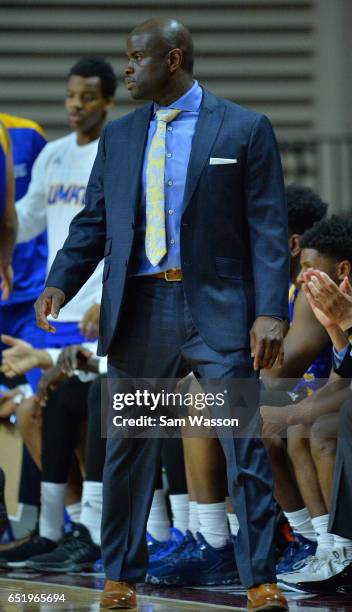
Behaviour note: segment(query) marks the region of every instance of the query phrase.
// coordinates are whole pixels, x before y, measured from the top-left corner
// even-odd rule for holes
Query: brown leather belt
[[[182,270],[180,269],[173,268],[166,271],[153,274],[149,275],[147,275],[147,277],[156,278],[160,278],[165,280],[169,282],[181,281],[182,279]]]

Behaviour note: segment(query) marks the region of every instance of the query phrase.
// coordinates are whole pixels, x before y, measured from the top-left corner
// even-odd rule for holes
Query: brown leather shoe
[[[247,590],[247,610],[258,612],[264,610],[288,610],[288,604],[286,599],[276,584],[262,584]]]
[[[135,584],[131,584],[124,582],[110,580],[106,579],[103,593],[101,597],[100,607],[107,609],[121,609],[119,610],[128,609],[137,609],[136,589]]]

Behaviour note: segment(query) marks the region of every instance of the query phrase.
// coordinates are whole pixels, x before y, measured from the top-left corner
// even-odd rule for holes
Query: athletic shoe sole
[[[186,580],[182,580],[176,576],[168,576],[161,578],[147,574],[146,578],[146,582],[153,585],[164,586],[214,586],[229,585],[234,584],[238,581],[238,577],[235,573],[227,574],[223,574],[219,575],[213,575],[207,578],[206,576],[201,577],[195,582],[190,582]]]
[[[55,566],[38,564],[34,562],[28,561],[25,566],[27,568],[36,570],[45,573],[63,573],[70,572],[74,573],[83,571],[92,572],[94,568],[95,561],[77,564],[78,563],[63,563],[59,565]]]
[[[1,562],[0,560],[0,568],[9,569],[23,568],[27,566],[26,565],[27,561],[13,562]]]
[[[304,592],[303,589],[301,589],[291,583],[288,583],[281,580],[280,580],[278,576],[277,581],[277,583],[279,587],[283,590],[293,592],[300,593]]]

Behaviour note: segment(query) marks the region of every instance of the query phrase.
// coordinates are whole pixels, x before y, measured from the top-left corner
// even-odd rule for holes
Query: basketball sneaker
[[[58,543],[56,548],[50,552],[30,557],[26,563],[26,567],[40,571],[57,573],[87,571],[93,571],[95,563],[101,558],[101,552],[100,547],[93,543],[89,531],[84,525],[77,523],[73,523],[72,531],[66,534]]]
[[[175,553],[185,541],[185,536],[182,532],[175,528],[170,528],[170,537],[167,541],[163,542],[159,542],[159,546],[155,547],[154,552],[149,552],[149,564],[152,564],[164,559],[170,555]],[[156,542],[156,540],[153,541]]]
[[[33,556],[50,552],[56,548],[57,543],[44,537],[35,534],[27,541],[6,551],[0,551],[0,567],[5,568],[24,568],[28,559]]]
[[[195,542],[185,546],[180,552],[173,555],[170,555],[148,569],[146,581],[151,584],[161,586],[201,586],[226,585],[235,583],[238,579],[238,575],[234,557],[233,541],[229,541],[226,545],[220,548],[214,548],[208,544],[203,536],[197,532],[197,538]]]
[[[315,555],[317,547],[317,543],[306,538],[299,534],[294,532],[294,540],[290,542],[283,556],[277,565],[276,571],[278,575],[294,572],[304,566],[307,558]]]
[[[192,533],[188,530],[187,530],[183,540],[178,547],[173,550],[168,555],[164,556],[160,553],[160,557],[156,555],[155,558],[149,560],[148,569],[153,568],[165,563],[174,563],[179,557],[190,553],[191,549],[196,546],[197,542]]]
[[[343,571],[347,565],[351,564],[351,560],[347,556],[344,549],[335,550],[327,550],[322,554],[308,558],[306,563],[300,570],[286,574],[281,574],[279,577],[279,583],[289,586],[297,586],[299,589],[301,583],[319,582],[323,580],[326,580]]]

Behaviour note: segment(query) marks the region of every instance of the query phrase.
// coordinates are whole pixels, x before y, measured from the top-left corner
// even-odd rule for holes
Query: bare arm
[[[323,387],[307,398],[296,404],[285,406],[261,406],[261,414],[264,422],[263,437],[270,437],[280,432],[285,428],[296,425],[314,423],[321,416],[339,411],[342,404],[346,399],[351,397],[351,390],[349,386],[350,381],[347,379],[343,379],[334,373],[330,377],[329,382]]]
[[[266,370],[261,372],[261,377],[265,385],[269,388],[284,388],[288,386],[284,379],[300,379],[310,366],[317,358],[326,345],[329,340],[329,336],[323,326],[318,322],[311,309],[302,291],[300,291],[296,299],[292,324],[287,334],[284,339],[284,346],[285,360],[283,365],[280,369],[276,364],[271,370]]]
[[[288,425],[295,425],[303,422],[308,423],[312,423],[320,416],[339,411],[340,407],[344,400],[351,396],[351,391],[349,387],[349,380],[340,378],[336,374],[330,378],[328,383],[313,394],[292,408],[292,412],[289,418]]]

